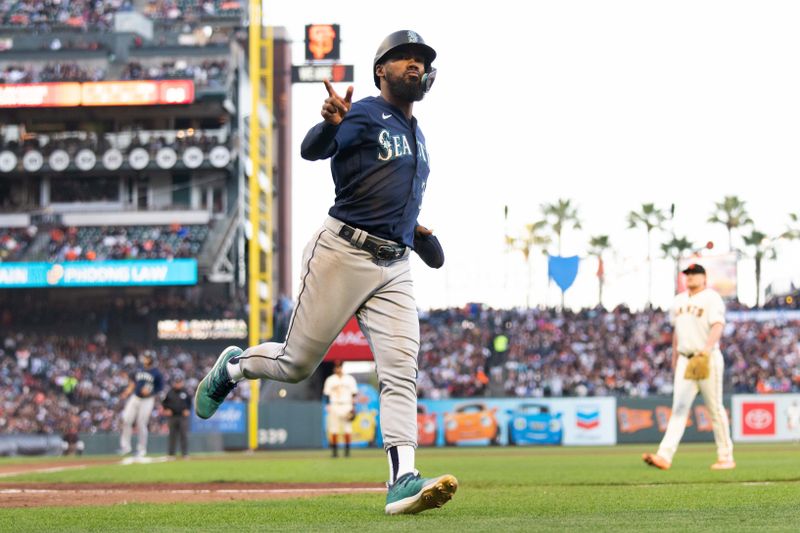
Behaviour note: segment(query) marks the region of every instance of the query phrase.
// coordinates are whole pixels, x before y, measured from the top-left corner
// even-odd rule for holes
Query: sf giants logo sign
[[[306,26],[306,61],[333,60],[338,60],[340,55],[339,49],[340,43],[339,24],[314,24]]]

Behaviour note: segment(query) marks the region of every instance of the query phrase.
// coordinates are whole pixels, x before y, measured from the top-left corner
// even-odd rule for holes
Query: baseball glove
[[[348,418],[347,416],[348,421],[352,422],[355,419],[356,415],[355,408],[348,413]]]
[[[709,375],[709,354],[705,352],[697,352],[689,359],[684,376],[685,379],[696,380],[700,380],[707,379]]]
[[[415,231],[413,244],[414,250],[425,263],[429,267],[436,269],[440,268],[444,262],[444,253],[441,245],[437,237],[433,235],[422,235]]]

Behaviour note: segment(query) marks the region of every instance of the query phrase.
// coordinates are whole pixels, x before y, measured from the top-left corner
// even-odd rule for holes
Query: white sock
[[[227,371],[232,381],[237,382],[243,380],[244,376],[242,371],[240,367],[240,361],[235,364],[228,362],[226,366]]]
[[[390,478],[390,484],[394,484],[397,479],[410,472],[415,472],[415,447],[407,445],[389,447],[387,451],[387,456],[389,464]]]

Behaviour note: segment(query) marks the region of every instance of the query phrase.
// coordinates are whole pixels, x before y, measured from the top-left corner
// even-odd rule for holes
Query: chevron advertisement
[[[8,263],[0,264],[0,288],[76,287],[118,286],[193,285],[197,283],[197,261],[193,259],[174,259],[170,260],[126,260],[104,261],[79,261],[59,263]]]
[[[771,394],[767,395],[733,395],[733,408],[732,435],[735,442],[766,442],[789,441],[800,442],[800,394]]]

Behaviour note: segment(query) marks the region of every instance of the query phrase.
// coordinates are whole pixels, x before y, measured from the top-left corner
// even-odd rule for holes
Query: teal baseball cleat
[[[458,480],[453,476],[448,474],[433,478],[422,478],[418,472],[404,474],[388,487],[385,510],[386,514],[415,514],[430,509],[441,507],[452,498],[458,487]]]
[[[213,415],[229,393],[236,387],[236,383],[232,381],[226,367],[227,363],[232,359],[242,354],[242,350],[234,345],[223,350],[211,370],[198,385],[194,400],[195,412],[201,419],[208,419]]]

